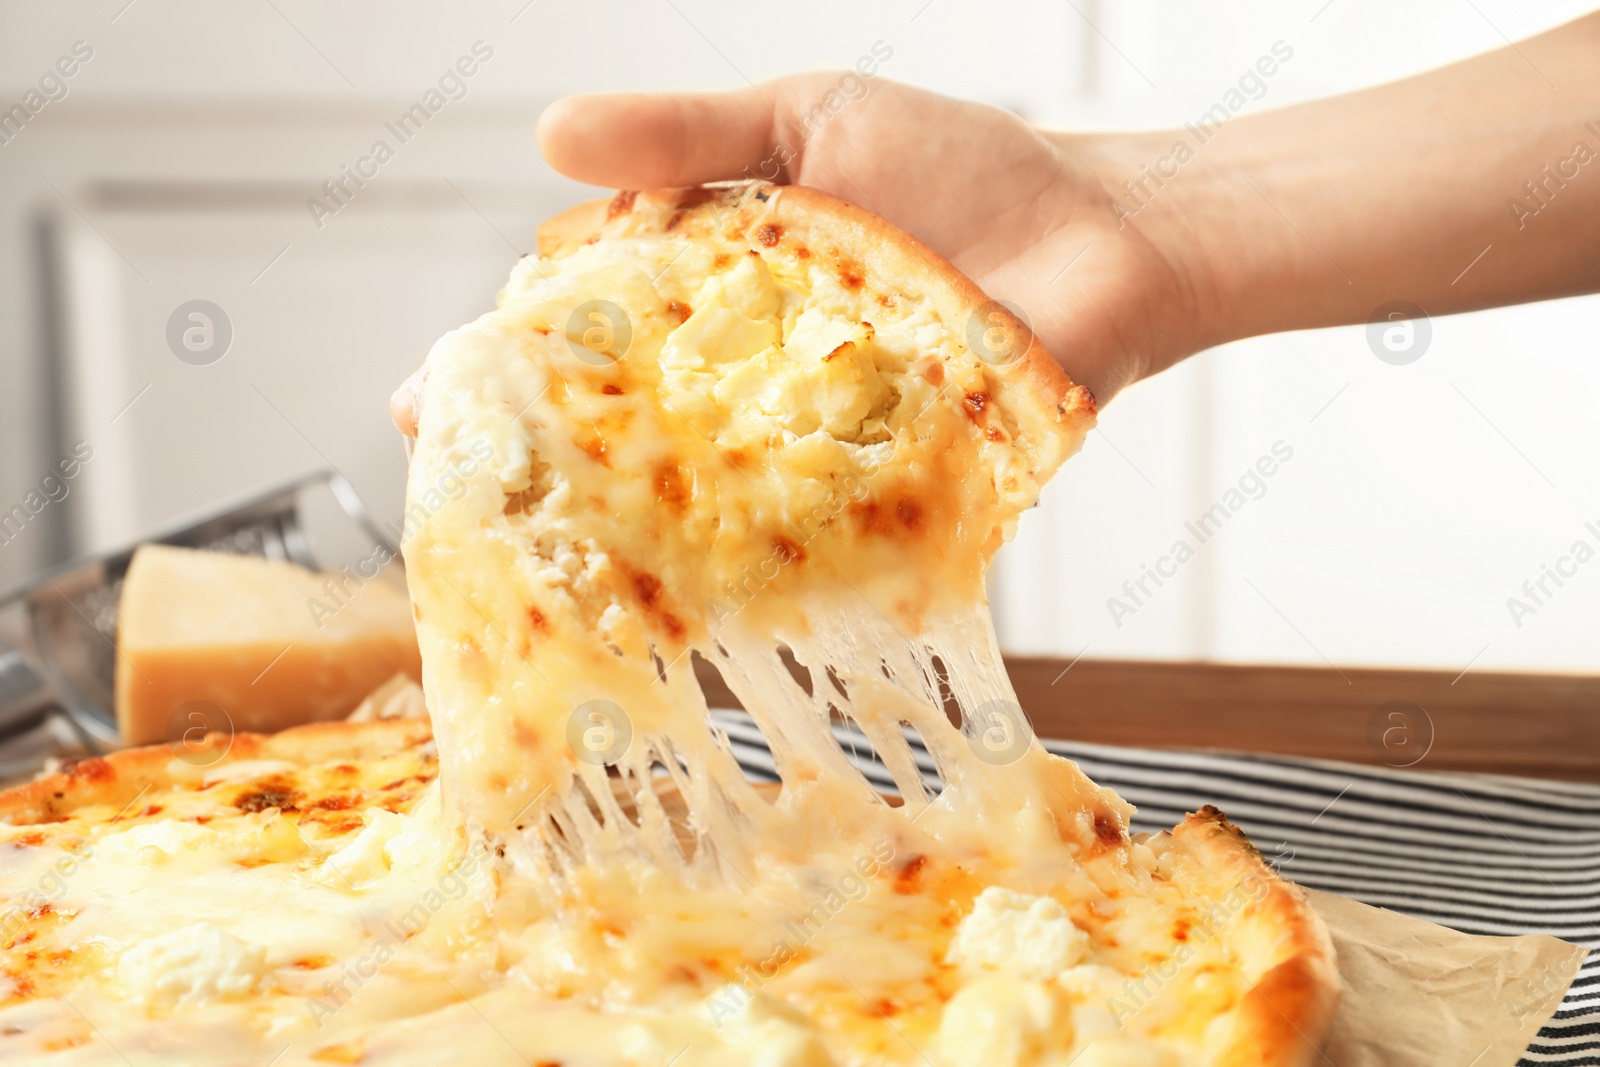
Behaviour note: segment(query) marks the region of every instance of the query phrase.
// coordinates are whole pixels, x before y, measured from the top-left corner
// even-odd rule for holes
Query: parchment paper
[[[1513,1067],[1532,1039],[1558,1008],[1588,949],[1543,934],[1504,937],[1467,935],[1421,920],[1308,888],[1311,903],[1327,925],[1335,945],[1344,991],[1323,1056],[1337,1067]]]

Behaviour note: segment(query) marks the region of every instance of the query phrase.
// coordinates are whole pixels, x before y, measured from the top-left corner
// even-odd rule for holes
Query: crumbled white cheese
[[[820,1041],[813,1021],[782,1002],[760,993],[752,994],[743,987],[730,984],[719,988],[707,1001],[707,1011],[720,1039],[750,1067],[836,1067],[836,1062]]]
[[[949,1000],[942,1013],[936,1041],[939,1060],[950,1067],[1043,1067],[1057,1063],[1051,1052],[1071,1047],[1071,1024],[1058,1013],[1055,998],[1045,984],[1001,974],[987,974],[965,985]]]
[[[970,914],[960,924],[946,955],[947,962],[970,971],[996,969],[1045,982],[1088,958],[1090,947],[1089,935],[1074,924],[1063,906],[1052,898],[1019,893],[999,887],[988,887],[979,895]]]
[[[193,1007],[216,1001],[247,997],[260,991],[268,981],[264,948],[247,943],[209,923],[196,923],[140,942],[123,952],[117,963],[115,976],[132,1000],[147,1005]]]
[[[315,874],[316,880],[326,885],[348,889],[363,889],[388,875],[391,865],[387,847],[406,827],[405,817],[380,808],[373,808],[364,812],[365,827],[352,841],[326,858]]]
[[[108,862],[152,866],[172,856],[191,855],[197,852],[217,848],[224,836],[217,831],[192,823],[173,820],[164,820],[139,824],[125,830],[107,834],[94,846],[95,857]]]
[[[332,887],[350,890],[365,889],[383,879],[396,867],[413,875],[433,873],[448,857],[440,847],[440,803],[437,783],[432,783],[420,797],[409,814],[401,815],[377,807],[363,812],[364,828],[353,840],[326,858],[314,874],[317,881]]]

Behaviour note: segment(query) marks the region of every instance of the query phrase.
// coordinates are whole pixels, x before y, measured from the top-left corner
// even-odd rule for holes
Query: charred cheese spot
[[[299,796],[299,791],[286,781],[274,779],[260,783],[245,790],[234,801],[234,806],[243,812],[258,813],[272,807],[284,811],[293,811]]]
[[[667,305],[667,312],[680,324],[686,321],[693,313],[691,308],[687,303],[677,300],[671,300]]]
[[[83,779],[91,782],[104,783],[115,780],[116,774],[114,767],[107,761],[99,756],[64,761],[60,771],[70,777]]]
[[[686,628],[678,617],[663,606],[662,584],[659,578],[646,572],[629,570],[628,578],[635,596],[649,618],[675,639],[681,639],[686,632]]]
[[[310,801],[304,805],[306,811],[344,811],[360,806],[362,801],[362,797],[346,794],[340,794],[320,798]]]
[[[918,854],[911,857],[896,870],[894,885],[895,892],[902,895],[912,895],[920,892],[925,868],[927,864],[927,857],[923,854]]]
[[[661,581],[653,575],[636,571],[630,578],[636,595],[641,603],[647,608],[654,608],[659,600],[661,588]]]
[[[888,532],[891,528],[883,519],[882,514],[883,510],[877,500],[870,500],[854,503],[848,508],[849,512],[855,519],[858,530],[865,534],[880,534]]]
[[[623,391],[621,387],[612,383],[604,383],[601,387],[601,392],[605,395],[614,396],[623,395]]]
[[[617,193],[608,205],[607,212],[607,219],[612,219],[632,211],[636,200],[637,190],[624,190]]]
[[[757,231],[756,238],[761,245],[768,248],[776,246],[779,242],[783,233],[783,228],[777,224],[768,223],[761,226]]]
[[[573,443],[578,449],[603,466],[609,466],[608,451],[608,442],[599,432],[592,427],[583,427]]]
[[[785,564],[803,561],[806,557],[805,551],[798,543],[787,537],[779,535],[773,539],[773,549],[780,562]]]
[[[891,1018],[901,1013],[905,1006],[901,1000],[889,997],[881,997],[871,1002],[871,1007],[874,1013],[883,1018]]]
[[[675,514],[682,514],[690,500],[690,482],[682,467],[675,464],[663,464],[656,469],[654,480],[655,495],[657,502]]]

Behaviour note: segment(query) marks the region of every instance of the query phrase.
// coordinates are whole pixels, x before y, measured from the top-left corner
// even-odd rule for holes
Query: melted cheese
[[[983,568],[1038,490],[977,359],[917,294],[842,269],[837,254],[727,232],[673,237],[645,229],[518,265],[497,310],[443,340],[432,355],[408,497],[407,554],[442,778],[422,752],[357,765],[223,765],[127,812],[85,810],[43,828],[0,828],[4,886],[52,886],[49,899],[8,887],[0,1059],[111,1063],[142,1054],[278,1063],[656,1065],[1031,1067],[1201,1064],[1250,979],[1217,927],[1239,910],[1187,896],[1162,842],[1131,843],[1124,803],[1014,731],[987,745],[988,709],[1013,701],[982,601]],[[714,664],[768,736],[783,784],[776,797],[746,781],[707,714],[693,659]],[[884,801],[846,759],[829,727],[844,718],[861,728],[900,786],[899,802]],[[919,733],[944,783],[935,796],[901,742],[903,729]]]

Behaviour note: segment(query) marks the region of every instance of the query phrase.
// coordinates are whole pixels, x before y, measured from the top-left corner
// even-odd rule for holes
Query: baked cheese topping
[[[1020,812],[1006,850],[986,847],[999,828],[970,828],[954,813],[931,808],[910,827],[888,807],[870,814],[867,834],[818,831],[799,860],[786,851],[746,867],[749,884],[697,890],[650,864],[576,878],[562,907],[548,908],[481,846],[444,829],[425,722],[402,749],[362,761],[237,760],[202,769],[174,761],[175,781],[115,803],[80,806],[52,822],[0,826],[0,1063],[140,1063],[181,1054],[186,1062],[425,1064],[449,1057],[471,1063],[658,1064],[799,1066],[859,1064],[1011,1065],[1200,1063],[1249,974],[1226,936],[1253,894],[1249,885],[1220,900],[1197,895],[1165,839],[1071,857],[1046,821]]]
[[[575,760],[566,735],[569,714],[594,700],[622,709],[633,732],[691,736],[676,678],[687,673],[691,647],[710,657],[738,633],[805,635],[827,611],[867,611],[907,635],[983,602],[983,569],[1040,487],[985,361],[966,344],[965,323],[941,321],[917,291],[887,287],[833,245],[808,243],[762,217],[766,201],[714,205],[666,232],[633,210],[618,213],[615,233],[556,258],[527,257],[516,267],[494,311],[443,339],[432,352],[408,494],[408,570],[450,788],[464,810],[500,832],[543,790],[561,791]]]
[[[983,569],[1051,469],[1038,420],[1015,416],[1002,377],[924,289],[849,258],[821,228],[788,227],[781,191],[759,188],[676,201],[619,196],[597,236],[519,263],[496,310],[439,342],[431,357],[408,495],[407,558],[438,761],[421,721],[405,748],[359,760],[237,758],[200,770],[178,761],[161,789],[0,828],[5,924],[0,951],[0,1058],[7,1062],[135,1063],[180,1051],[191,1061],[278,1063],[628,1065],[1163,1067],[1214,1062],[1269,951],[1236,932],[1266,884],[1223,887],[1176,838],[1131,839],[1126,804],[1035,744],[1015,708],[983,602]],[[748,782],[708,714],[695,664],[717,669],[769,739],[781,787]],[[848,760],[831,727],[856,725],[900,787],[897,801],[882,799]],[[931,791],[902,740],[907,729],[921,736],[942,785]]]

